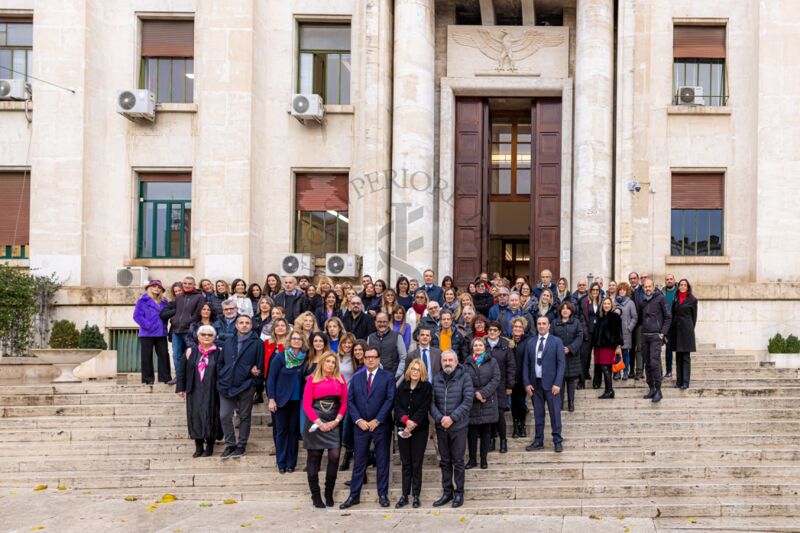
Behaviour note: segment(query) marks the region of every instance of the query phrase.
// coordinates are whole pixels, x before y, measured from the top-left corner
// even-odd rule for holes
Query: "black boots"
[[[605,390],[603,394],[598,399],[610,399],[614,398],[614,394],[612,380],[612,375],[610,365],[602,365],[602,375],[604,382],[605,386]]]
[[[489,452],[493,452],[496,451],[496,441],[495,437],[491,437],[489,447]]]
[[[206,440],[206,447],[202,455],[204,457],[208,457],[212,456],[214,449],[215,441],[214,437]]]
[[[508,446],[507,439],[501,439],[500,442],[499,453],[503,454],[508,452]]]
[[[334,505],[333,495],[335,487],[337,476],[335,472],[332,474],[326,474],[325,483],[325,489],[324,493],[326,506],[331,507]]]
[[[660,402],[662,398],[661,388],[661,384],[657,384],[655,388],[655,393],[653,396],[651,401],[654,403]]]
[[[319,478],[318,474],[307,474],[308,482],[314,507],[319,508],[325,508],[326,506],[321,497],[319,482]]]
[[[204,443],[203,439],[195,439],[196,449],[192,456],[193,458],[197,458],[203,455],[204,451],[203,445]]]
[[[527,438],[527,434],[526,423],[524,419],[519,421],[519,437],[522,438]]]
[[[644,397],[643,395],[643,399],[651,399],[655,396],[656,392],[656,387],[651,385],[649,389],[649,391]]]
[[[347,471],[350,467],[351,461],[353,457],[353,450],[346,449],[342,463],[339,467],[339,471]]]
[[[520,437],[519,430],[520,421],[514,417],[513,421],[513,425],[512,438],[518,438]]]

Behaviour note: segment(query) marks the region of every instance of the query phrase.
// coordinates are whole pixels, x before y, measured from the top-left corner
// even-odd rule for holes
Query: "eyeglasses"
[[[211,333],[202,333],[198,335],[202,337],[212,337],[215,335]]]
[[[374,359],[378,359],[378,356],[364,356],[364,359],[368,359],[370,360]]]

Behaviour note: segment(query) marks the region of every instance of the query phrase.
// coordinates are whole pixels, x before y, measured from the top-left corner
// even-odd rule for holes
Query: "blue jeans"
[[[666,371],[667,375],[672,373],[673,359],[673,352],[669,350],[667,350],[665,354],[666,367]]]
[[[187,347],[186,342],[187,333],[172,333],[172,354],[175,371],[176,379],[180,378],[180,373],[181,359]]]

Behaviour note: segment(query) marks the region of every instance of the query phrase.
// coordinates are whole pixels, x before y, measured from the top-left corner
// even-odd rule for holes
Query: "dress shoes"
[[[395,506],[395,508],[400,508],[404,507],[409,504],[408,503],[408,497],[404,495],[399,498],[399,499]]]
[[[544,446],[543,447],[543,443],[534,442],[529,445],[525,447],[526,451],[534,451],[543,450]]]
[[[419,496],[413,496],[412,501],[412,507],[414,508],[418,508],[422,505],[421,504]]]
[[[227,446],[222,453],[221,456],[222,459],[226,459],[230,457],[234,452],[237,448],[234,446]]]
[[[339,508],[342,509],[346,509],[352,507],[352,506],[360,504],[360,499],[352,496],[349,496],[344,502],[340,504]]]
[[[562,443],[557,443],[554,445],[554,449],[556,453],[560,453],[563,452],[563,447]]]
[[[463,495],[459,494],[456,494],[453,500],[452,505],[453,508],[457,508],[462,506],[463,504]]]
[[[433,502],[433,507],[440,507],[452,501],[453,499],[453,494],[451,493],[444,493],[440,498]]]
[[[469,461],[465,466],[465,470],[473,469],[474,468],[478,466],[476,462],[472,461]]]
[[[380,506],[385,508],[390,506],[390,502],[387,496],[379,496],[379,502]],[[407,504],[407,500],[406,498],[406,502]]]

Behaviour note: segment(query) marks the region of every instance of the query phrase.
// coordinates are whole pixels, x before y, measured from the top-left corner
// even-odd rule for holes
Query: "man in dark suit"
[[[432,336],[432,332],[430,328],[423,325],[417,328],[417,348],[408,353],[405,365],[407,367],[413,359],[421,359],[426,368],[428,379],[432,383],[434,375],[438,374],[441,367],[441,352],[439,348],[435,348],[431,346]],[[397,382],[401,382],[403,378],[401,377]]]
[[[523,380],[528,396],[533,396],[533,401],[535,421],[535,436],[533,442],[525,450],[530,451],[543,449],[545,417],[545,403],[549,412],[555,451],[562,452],[561,422],[560,411],[562,401],[560,397],[560,386],[563,380],[566,364],[563,343],[559,338],[549,334],[550,324],[547,316],[538,317],[536,325],[538,335],[529,342],[525,351],[523,374]]]
[[[364,359],[365,371],[354,375],[351,381],[348,397],[348,413],[354,424],[354,465],[350,488],[350,496],[340,505],[340,509],[345,509],[360,503],[360,493],[364,480],[369,454],[370,443],[374,443],[377,474],[377,484],[380,506],[389,507],[388,493],[391,432],[390,414],[393,407],[396,388],[393,374],[380,368],[380,355],[377,347],[370,347],[365,350]]]

